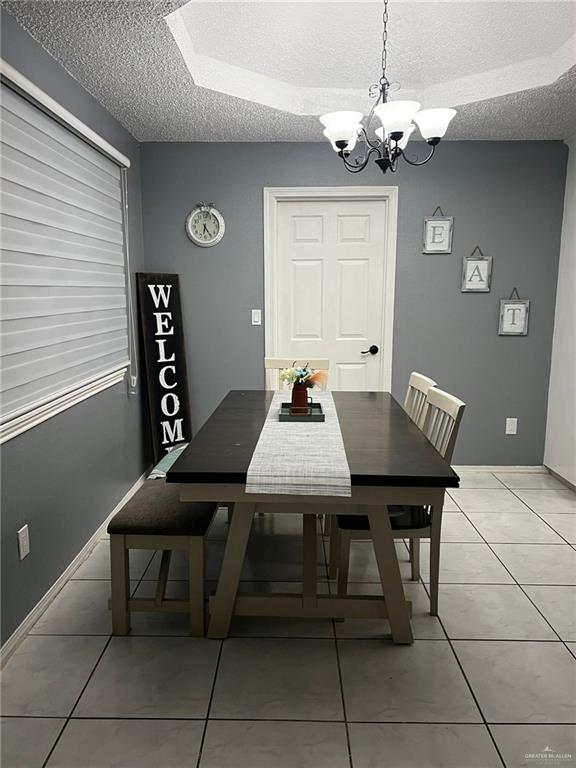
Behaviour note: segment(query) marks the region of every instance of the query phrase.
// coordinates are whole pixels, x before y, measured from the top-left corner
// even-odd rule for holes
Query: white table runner
[[[318,392],[314,390],[313,400],[321,404],[325,415],[325,422],[280,422],[278,418],[281,404],[290,400],[290,392],[277,392],[274,396],[247,473],[246,492],[256,494],[342,496],[351,497],[351,478],[334,401],[330,392]]]

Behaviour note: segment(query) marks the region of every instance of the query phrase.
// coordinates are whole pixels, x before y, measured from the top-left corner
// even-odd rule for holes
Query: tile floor
[[[188,638],[185,617],[135,613],[130,637],[110,637],[108,543],[103,539],[41,618],[4,669],[2,697],[2,768],[132,768],[463,768],[527,768],[538,765],[576,767],[576,496],[552,477],[536,473],[462,471],[462,486],[447,499],[443,530],[440,618],[428,616],[427,547],[423,546],[422,582],[410,583],[407,550],[401,542],[397,544],[406,591],[413,603],[414,646],[401,647],[390,644],[386,622],[364,620],[340,622],[275,619],[236,619],[226,642]],[[241,584],[245,590],[297,590],[301,567],[299,520],[268,516],[256,520]],[[353,544],[351,571],[352,590],[369,595],[379,590],[376,565],[369,542]],[[139,552],[131,563],[132,590],[140,595],[151,595],[159,558],[151,552]],[[219,516],[208,544],[208,579],[216,579],[227,529],[224,515]],[[186,593],[186,564],[176,556],[170,576],[170,593],[175,596]],[[318,564],[322,591],[332,588],[326,577],[326,541],[321,539]]]

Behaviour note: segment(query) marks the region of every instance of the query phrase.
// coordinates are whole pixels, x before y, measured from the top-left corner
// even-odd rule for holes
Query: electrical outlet
[[[517,435],[518,418],[506,418],[505,434],[510,435]]]
[[[19,559],[22,560],[30,553],[30,548],[29,529],[27,524],[17,531],[19,555]]]
[[[251,311],[252,325],[255,326],[260,326],[261,324],[261,310],[259,309],[252,309]]]

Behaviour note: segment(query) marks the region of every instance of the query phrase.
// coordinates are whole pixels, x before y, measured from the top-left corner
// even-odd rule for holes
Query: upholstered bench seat
[[[204,602],[204,538],[216,513],[218,504],[213,502],[181,502],[179,498],[179,486],[168,484],[163,479],[148,480],[107,525],[110,537],[112,596],[111,601],[113,634],[124,635],[130,631],[130,611],[184,612],[189,614],[191,635],[203,636],[205,629]],[[129,553],[130,549],[151,549],[162,550],[155,598],[136,598],[130,596],[129,567]],[[182,550],[187,553],[189,572],[189,596],[187,600],[166,599],[166,591],[172,550]]]
[[[216,502],[181,502],[179,498],[179,486],[159,480],[148,480],[130,500],[110,521],[107,529],[109,534],[153,535],[158,534],[174,536],[204,536],[211,524],[218,506]]]

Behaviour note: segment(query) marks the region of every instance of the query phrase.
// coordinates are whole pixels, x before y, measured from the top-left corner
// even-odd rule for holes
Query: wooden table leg
[[[314,512],[313,514],[303,514],[303,599],[304,603],[312,607],[317,605],[317,516]]]
[[[388,514],[386,507],[365,506],[365,510],[369,519],[371,534],[392,634],[394,643],[403,644],[409,644],[413,642],[413,638],[408,607],[405,598],[398,560]]]
[[[234,509],[227,540],[216,593],[209,625],[208,638],[225,638],[228,634],[235,603],[242,568],[249,536],[255,511],[255,504],[236,503]]]

